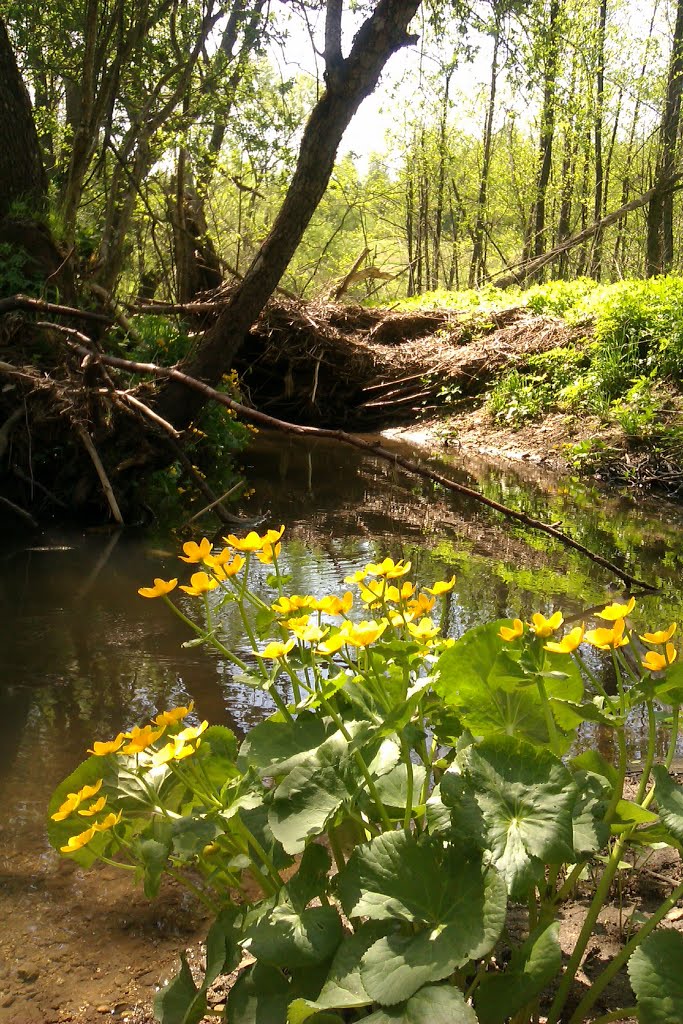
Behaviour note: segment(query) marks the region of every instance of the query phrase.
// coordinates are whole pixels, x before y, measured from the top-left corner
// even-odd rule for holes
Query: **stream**
[[[20,538],[5,537],[0,563],[0,878],[4,911],[0,928],[0,1023],[34,1024],[132,1019],[135,1006],[149,1006],[155,990],[175,969],[178,951],[200,940],[202,914],[179,892],[169,888],[151,905],[127,874],[106,866],[86,872],[55,854],[45,837],[45,810],[54,786],[82,760],[93,739],[106,739],[166,708],[194,700],[197,715],[243,733],[271,710],[264,695],[234,683],[229,664],[201,647],[182,648],[188,632],[159,601],[143,601],[135,591],[155,578],[190,575],[176,557],[180,541],[159,531],[87,532],[55,530]],[[265,516],[264,528],[286,524],[283,552],[292,592],[321,594],[344,590],[343,577],[384,555],[412,560],[411,578],[423,583],[458,576],[447,610],[448,634],[456,637],[475,624],[503,616],[523,617],[561,607],[566,619],[580,621],[586,610],[624,595],[619,583],[582,555],[508,521],[478,503],[411,476],[390,463],[330,441],[289,439],[262,434],[243,457],[246,475],[255,492],[239,511],[246,516]],[[582,543],[660,589],[639,599],[633,618],[636,628],[661,628],[682,617],[683,508],[652,497],[622,495],[547,472],[541,467],[459,458],[457,452],[433,465],[497,500],[562,527]],[[224,629],[236,651],[243,645],[237,623],[226,618]],[[642,730],[633,722],[630,757],[639,757]]]

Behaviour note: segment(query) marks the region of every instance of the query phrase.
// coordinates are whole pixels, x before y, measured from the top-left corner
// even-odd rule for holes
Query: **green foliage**
[[[44,282],[38,273],[32,274],[29,268],[33,265],[28,254],[24,249],[5,242],[0,242],[0,298],[7,297],[19,293],[35,296],[39,295],[44,286]]]
[[[494,386],[488,398],[489,410],[498,421],[516,426],[526,421],[535,419],[565,403],[575,381],[582,379],[584,369],[589,360],[583,351],[562,347],[545,353],[529,357],[519,366],[503,376]]]
[[[682,849],[683,789],[669,775],[677,740],[683,677],[671,639],[676,626],[643,637],[649,653],[626,623],[635,602],[603,608],[596,631],[577,626],[560,638],[562,615],[533,613],[531,624],[502,619],[471,630],[452,643],[427,615],[455,581],[440,581],[421,591],[405,578],[411,564],[388,559],[371,564],[348,580],[358,595],[290,595],[279,564],[281,530],[238,538],[214,554],[209,540],[184,545],[185,558],[203,566],[185,591],[197,601],[198,614],[189,617],[169,598],[178,582],[158,580],[142,596],[164,600],[202,642],[216,650],[278,707],[240,745],[226,728],[186,724],[192,706],[162,712],[149,724],[92,747],[95,753],[58,787],[50,803],[49,841],[85,867],[99,858],[134,870],[152,898],[167,872],[213,912],[204,978],[198,983],[183,960],[180,972],[157,996],[155,1008],[161,1024],[198,1024],[206,1008],[206,991],[219,974],[234,971],[246,951],[256,959],[240,971],[226,1005],[231,1024],[373,1021],[412,1024],[527,1024],[541,1015],[557,1024],[612,882],[631,855],[636,865],[656,843]],[[655,929],[683,892],[682,882],[597,977],[573,1015],[574,1024],[590,1019],[600,990],[627,960],[640,1018],[670,1024],[680,1019],[680,935]],[[585,925],[563,971],[557,920],[563,898],[587,875]],[[626,722],[641,713],[648,720],[648,739],[638,791],[626,798]],[[592,750],[568,762],[563,757],[583,723],[600,724],[620,754],[613,766]],[[252,647],[248,663],[222,642],[221,608],[236,605]],[[581,647],[607,651],[618,683],[608,694]],[[654,766],[660,705],[673,709],[664,763]],[[268,621],[268,644],[254,638],[247,610],[257,607]],[[508,912],[520,923],[519,904],[529,909],[527,933],[510,942]],[[363,606],[361,622],[351,615],[354,599]],[[258,561],[273,569],[265,585]]]
[[[532,286],[524,294],[525,303],[534,313],[556,316],[562,316],[568,311],[572,309],[586,296],[592,293],[597,286],[595,281],[585,277],[580,277],[570,281],[553,281],[545,284]]]

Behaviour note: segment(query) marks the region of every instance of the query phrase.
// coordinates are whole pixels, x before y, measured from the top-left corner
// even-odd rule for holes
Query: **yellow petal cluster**
[[[205,564],[211,569],[218,578],[223,579],[233,576],[240,572],[245,564],[245,558],[237,553],[232,552],[229,548],[225,548],[215,556],[211,555],[205,560]]]
[[[292,595],[288,597],[283,596],[271,605],[272,610],[279,614],[287,614],[307,608],[314,609],[316,604],[316,598],[310,595]]]
[[[601,611],[595,614],[599,617],[608,621],[615,621],[624,618],[633,611],[635,604],[635,598],[631,597],[627,604],[613,603],[607,606]]]
[[[209,576],[206,572],[201,571],[191,575],[191,585],[181,585],[179,588],[191,596],[200,596],[218,587],[219,583],[216,579]]]
[[[456,581],[456,577],[454,574],[449,581],[436,581],[431,588],[429,587],[424,587],[431,595],[439,596],[449,592],[453,589]]]
[[[623,618],[618,618],[614,623],[611,629],[607,628],[599,628],[586,632],[585,636],[585,640],[592,645],[602,650],[616,649],[629,643],[628,637],[624,637],[625,623]]]
[[[379,563],[369,563],[365,568],[365,575],[379,576],[388,579],[394,579],[405,575],[411,570],[411,561],[405,562],[402,559],[397,562],[388,557]]]
[[[183,544],[184,555],[178,557],[186,563],[204,563],[211,555],[211,541],[206,538],[202,538],[198,545],[195,541],[189,541]]]
[[[552,653],[570,653],[576,650],[584,640],[585,623],[573,629],[568,633],[558,642],[550,641],[544,645],[544,649]]]
[[[279,542],[274,545],[268,541],[265,541],[261,552],[256,553],[258,559],[261,563],[269,565],[272,564],[275,559],[279,558],[281,551],[281,545]]]
[[[366,620],[356,623],[346,622],[343,631],[345,634],[345,641],[349,646],[356,647],[365,647],[375,642],[384,632],[389,625],[388,620],[384,619],[379,622],[372,620]]]
[[[66,799],[60,806],[56,812],[51,815],[52,820],[59,821],[63,820],[76,810],[83,801],[89,799],[98,793],[103,783],[102,778],[94,784],[90,785],[86,785],[75,793],[69,793]]]
[[[564,621],[562,613],[559,610],[547,618],[541,613],[533,613],[532,620],[529,626],[538,638],[546,638],[552,635],[561,626]]]
[[[112,741],[94,741],[93,748],[89,748],[88,752],[98,756],[104,756],[110,753],[117,752],[122,746],[125,738],[124,733],[120,732]]]
[[[676,631],[677,626],[676,622],[672,622],[669,627],[665,630],[656,631],[651,633],[645,633],[640,636],[640,639],[649,644],[665,644],[669,642]]]
[[[256,652],[257,656],[261,658],[274,660],[281,658],[285,658],[295,645],[296,641],[294,637],[290,637],[286,642],[276,641],[272,641],[260,652]]]
[[[428,644],[436,637],[439,632],[439,627],[435,626],[431,618],[423,617],[419,623],[407,622],[407,629],[413,638],[424,644]]]
[[[268,530],[265,535],[261,536],[256,531],[250,531],[245,538],[239,538],[235,535],[231,534],[224,538],[225,542],[235,550],[249,553],[262,551],[266,545],[272,546],[277,544],[284,532],[285,527],[282,525],[279,530]]]
[[[177,707],[160,713],[155,717],[154,722],[158,727],[166,727],[174,724],[189,715],[192,711],[194,707],[194,701],[190,701],[189,705]]]
[[[137,754],[143,751],[153,744],[164,733],[164,727],[154,729],[152,725],[146,725],[143,727],[134,727],[129,733],[124,734],[130,741],[120,749],[122,754]]]
[[[667,666],[672,664],[677,659],[677,651],[672,643],[667,643],[665,649],[665,654],[653,651],[648,651],[642,661],[643,667],[649,671],[654,672],[663,671]]]
[[[524,625],[521,619],[514,619],[512,627],[501,626],[498,635],[500,638],[506,642],[511,642],[522,636],[524,631]]]
[[[177,586],[178,582],[177,577],[168,581],[158,578],[154,578],[154,587],[142,587],[138,589],[138,594],[143,597],[151,599],[167,595]]]

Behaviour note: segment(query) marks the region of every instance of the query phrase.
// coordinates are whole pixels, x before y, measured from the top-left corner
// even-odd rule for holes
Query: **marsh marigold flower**
[[[547,618],[541,613],[533,613],[532,620],[529,625],[538,638],[545,638],[551,636],[560,627],[564,621],[562,613],[559,610]]]
[[[167,595],[177,586],[178,582],[177,577],[168,581],[158,578],[154,578],[154,587],[143,587],[138,589],[138,594],[146,598],[154,598]]]
[[[364,569],[358,570],[348,576],[344,577],[344,582],[348,584],[354,584],[362,582],[366,578],[368,574],[367,567]]]
[[[52,820],[58,821],[63,820],[79,807],[82,801],[89,799],[98,793],[103,783],[102,778],[92,785],[86,785],[75,793],[69,793],[66,799],[52,816]]]
[[[316,599],[310,595],[292,595],[289,597],[283,596],[271,605],[271,609],[278,614],[289,614],[294,611],[298,611],[307,608],[315,608],[316,604]]]
[[[93,748],[89,748],[88,752],[98,756],[104,756],[118,751],[124,742],[124,735],[121,731],[112,741],[94,741]]]
[[[570,653],[576,650],[583,641],[585,626],[583,623],[581,626],[577,626],[568,633],[558,642],[550,641],[544,645],[544,650],[554,653]]]
[[[366,565],[365,570],[366,574],[374,576],[380,576],[389,579],[395,579],[407,574],[411,568],[411,561],[404,562],[402,559],[397,562],[388,557],[379,563],[370,563]]]
[[[60,847],[60,851],[64,853],[69,853],[74,852],[88,844],[94,837],[97,831],[95,826],[92,826],[78,835],[71,836],[65,846]]]
[[[439,632],[439,627],[435,626],[431,618],[423,617],[418,624],[407,622],[407,628],[412,637],[416,640],[424,644],[428,644]]]
[[[258,657],[266,659],[274,659],[284,658],[292,650],[296,643],[295,637],[291,637],[286,642],[272,641],[260,652],[255,652]]]
[[[635,598],[631,597],[627,604],[613,603],[607,606],[601,611],[595,614],[599,617],[608,621],[615,621],[624,618],[633,611],[635,604]]]
[[[628,638],[623,636],[625,627],[625,623],[623,618],[619,618],[614,623],[612,629],[604,628],[599,628],[589,631],[585,635],[585,640],[592,645],[602,650],[616,649],[629,643]]]
[[[349,628],[346,631],[346,642],[349,646],[360,647],[365,647],[375,642],[384,632],[389,624],[388,620],[384,619],[379,622],[372,620],[364,620],[357,623],[349,624]]]
[[[82,816],[93,816],[103,809],[107,801],[107,796],[102,796],[89,807],[87,808],[79,808],[78,814]]]
[[[205,561],[211,554],[211,550],[212,546],[210,540],[206,538],[202,538],[198,545],[195,541],[189,541],[183,544],[184,555],[178,557],[186,563],[200,563]]]
[[[192,573],[190,585],[181,585],[180,589],[192,596],[199,596],[212,590],[217,588],[219,584],[217,580],[209,576],[206,572],[201,571],[193,574]]]
[[[521,619],[514,619],[512,627],[502,626],[501,627],[498,633],[499,637],[506,642],[511,642],[522,636],[524,631],[524,625]]]
[[[205,560],[205,564],[217,575],[222,579],[236,575],[242,568],[245,564],[245,558],[240,555],[235,553],[229,548],[225,548],[216,555],[210,555]]]
[[[269,542],[267,536],[261,537],[256,531],[250,531],[245,538],[239,538],[235,535],[231,534],[223,538],[225,542],[237,551],[248,552],[252,552],[261,551],[265,543]]]
[[[194,701],[192,701],[186,706],[181,706],[159,713],[154,720],[155,724],[160,727],[164,727],[172,725],[186,717],[191,713],[194,707]]]
[[[130,742],[121,748],[121,753],[126,754],[136,754],[141,752],[154,743],[165,732],[163,727],[155,730],[150,724],[143,727],[134,727],[130,732],[125,734]]]
[[[269,565],[274,563],[272,562],[279,557],[281,550],[281,545],[279,542],[274,545],[268,541],[265,541],[261,552],[257,552],[256,556],[261,563]]]
[[[676,630],[677,626],[676,622],[672,622],[666,630],[657,631],[650,633],[645,633],[640,636],[640,639],[649,644],[665,644],[670,641]]]
[[[347,631],[342,628],[341,630],[320,643],[316,649],[316,653],[329,656],[338,652],[347,642]]]
[[[425,590],[432,595],[439,596],[449,592],[453,589],[456,581],[456,577],[454,574],[449,581],[436,581],[431,588],[425,586]]]
[[[409,601],[407,605],[410,612],[414,615],[429,613],[433,608],[436,602],[436,598],[434,596],[428,597],[425,593],[421,593],[414,599]]]
[[[666,643],[665,654],[649,650],[642,661],[643,667],[652,672],[656,672],[663,671],[667,666],[672,664],[677,659],[677,651],[672,643]]]
[[[316,609],[328,615],[335,616],[345,614],[350,610],[353,604],[353,595],[351,591],[346,591],[341,598],[335,595],[331,595],[321,598],[316,601]]]
[[[103,832],[113,827],[121,821],[122,815],[122,810],[117,813],[111,812],[100,822],[94,824],[92,828],[96,832]]]

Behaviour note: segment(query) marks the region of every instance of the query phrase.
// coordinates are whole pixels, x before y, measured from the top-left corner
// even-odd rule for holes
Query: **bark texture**
[[[46,179],[42,161],[39,141],[33,120],[30,99],[17,65],[14,54],[4,23],[0,19],[0,121],[3,127],[4,143],[0,148],[0,219],[6,217],[15,201],[26,200],[36,207],[41,204],[46,192]]]

